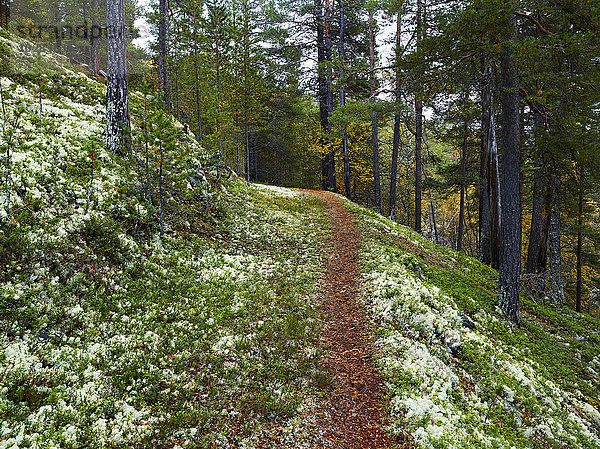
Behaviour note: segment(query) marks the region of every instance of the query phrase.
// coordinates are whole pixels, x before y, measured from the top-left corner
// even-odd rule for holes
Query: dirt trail
[[[314,191],[310,192],[322,200],[332,221],[331,250],[330,259],[324,275],[324,290],[321,300],[326,322],[323,331],[323,340],[326,352],[324,365],[333,382],[324,404],[327,409],[321,412],[319,420],[328,442],[327,447],[342,449],[371,449],[404,447],[403,442],[392,439],[384,429],[384,390],[382,382],[373,365],[372,356],[373,352],[369,334],[368,322],[365,311],[359,300],[360,261],[359,254],[360,234],[352,216],[344,207],[340,199],[331,193]]]

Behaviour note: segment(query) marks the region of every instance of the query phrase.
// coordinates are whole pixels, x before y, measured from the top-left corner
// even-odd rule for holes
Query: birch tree
[[[107,149],[121,155],[125,154],[130,145],[128,134],[129,124],[127,73],[125,16],[124,9],[124,0],[106,0],[107,47],[107,107],[106,111],[107,125],[106,129]]]

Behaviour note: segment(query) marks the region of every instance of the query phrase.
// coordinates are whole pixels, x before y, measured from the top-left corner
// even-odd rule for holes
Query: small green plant
[[[102,217],[93,215],[89,220],[85,221],[79,232],[84,241],[93,249],[96,254],[105,258],[112,263],[117,264],[126,259],[127,255],[126,251],[122,243],[119,235],[121,230],[120,226],[109,216]]]

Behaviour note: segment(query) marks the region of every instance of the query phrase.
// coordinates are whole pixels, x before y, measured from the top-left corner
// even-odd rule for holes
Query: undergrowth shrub
[[[110,217],[91,216],[89,220],[85,221],[80,232],[81,236],[88,245],[99,255],[104,257],[109,261],[115,264],[118,264],[127,258],[127,249],[123,246],[120,236],[121,226]]]

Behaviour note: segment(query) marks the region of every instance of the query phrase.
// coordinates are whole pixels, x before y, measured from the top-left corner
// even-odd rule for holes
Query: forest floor
[[[360,232],[355,224],[353,215],[344,207],[338,196],[327,192],[313,191],[312,193],[324,203],[326,212],[331,221],[330,256],[323,278],[323,291],[319,302],[325,318],[322,340],[324,348],[324,366],[331,380],[331,384],[316,418],[330,445],[337,448],[376,448],[409,447],[399,440],[393,441],[385,428],[385,389],[373,362],[373,343],[370,337],[372,333],[365,310],[359,299],[360,291]]]

